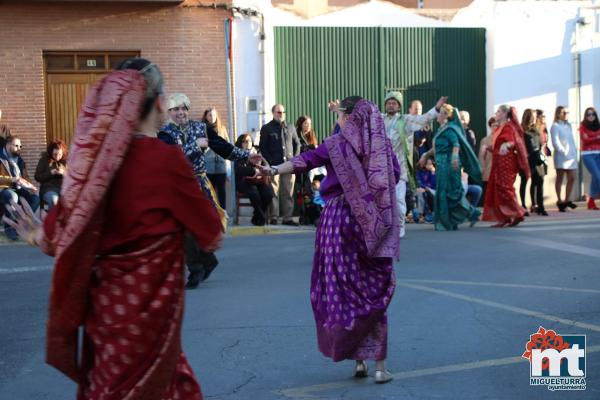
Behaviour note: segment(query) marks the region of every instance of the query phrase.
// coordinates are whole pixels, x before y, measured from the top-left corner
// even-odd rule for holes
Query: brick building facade
[[[178,91],[186,92],[192,101],[192,118],[199,118],[206,107],[213,106],[219,110],[225,123],[227,114],[226,63],[224,51],[224,20],[231,16],[231,12],[222,7],[205,6],[197,1],[126,1],[101,3],[86,1],[59,2],[19,1],[0,1],[0,108],[3,112],[2,123],[8,125],[12,133],[21,137],[24,145],[24,157],[31,171],[35,168],[40,152],[45,149],[47,138],[48,77],[44,61],[49,52],[133,52],[151,60],[159,65],[164,74],[167,93]]]

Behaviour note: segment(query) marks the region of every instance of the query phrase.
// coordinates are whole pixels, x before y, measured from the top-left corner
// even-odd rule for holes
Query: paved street
[[[549,219],[531,219],[519,228],[496,230],[483,225],[454,232],[433,232],[431,225],[410,225],[402,246],[401,260],[396,265],[398,285],[390,310],[389,367],[396,379],[387,385],[374,385],[372,378],[357,381],[350,378],[353,362],[333,363],[321,356],[316,347],[315,330],[308,295],[314,232],[228,237],[219,253],[221,265],[200,289],[188,292],[184,328],[184,348],[208,399],[239,400],[314,399],[600,399],[600,212],[577,211]],[[27,246],[0,246],[0,400],[74,399],[75,386],[43,362],[44,328],[52,260]],[[544,386],[529,386],[529,363],[520,357],[528,340],[540,325],[561,334],[587,334],[587,390],[582,392],[550,392]]]

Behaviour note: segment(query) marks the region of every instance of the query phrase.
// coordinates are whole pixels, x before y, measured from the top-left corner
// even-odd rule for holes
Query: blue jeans
[[[469,201],[473,207],[478,207],[478,205],[482,195],[482,187],[478,185],[468,185],[467,191],[466,192],[466,196]]]
[[[585,166],[591,174],[591,179],[590,194],[593,198],[600,198],[600,153],[595,154],[585,154],[582,156],[583,162]]]
[[[47,206],[48,211],[49,210],[57,204],[60,196],[58,192],[52,191],[47,191],[42,197],[44,202]]]

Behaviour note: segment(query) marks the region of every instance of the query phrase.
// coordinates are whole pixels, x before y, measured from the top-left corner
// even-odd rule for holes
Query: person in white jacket
[[[446,96],[441,97],[433,108],[423,115],[413,114],[401,114],[403,99],[402,93],[397,91],[391,91],[386,94],[384,105],[385,107],[384,121],[386,132],[392,143],[393,149],[401,168],[401,173],[400,180],[396,187],[396,193],[399,212],[400,224],[400,238],[404,237],[405,233],[406,199],[407,183],[412,188],[413,192],[416,189],[414,171],[412,163],[413,157],[414,132],[420,129],[435,119],[439,113],[440,107],[448,101]]]
[[[557,205],[560,212],[565,212],[567,207],[574,209],[578,206],[571,201],[571,196],[576,177],[578,167],[577,162],[577,149],[571,126],[568,120],[569,110],[563,106],[558,106],[555,111],[554,121],[550,131],[552,143],[554,150],[554,161],[557,174],[555,185],[556,194],[558,199]],[[567,179],[565,196],[561,198],[561,190],[563,181],[565,177]]]

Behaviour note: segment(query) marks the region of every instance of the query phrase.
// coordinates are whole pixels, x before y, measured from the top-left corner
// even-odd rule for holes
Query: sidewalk
[[[293,226],[281,225],[253,226],[248,222],[244,222],[250,218],[242,217],[242,223],[239,225],[229,225],[225,236],[251,236],[277,234],[288,234],[314,232],[316,228],[310,225]],[[562,213],[556,208],[547,208],[549,216],[544,216],[532,215],[524,220],[524,225],[528,222],[571,220],[584,220],[590,218],[596,218],[600,217],[600,211],[594,211],[586,210],[586,202],[576,202],[579,208]],[[8,240],[2,231],[0,234],[0,246],[15,245],[26,245],[25,241],[19,240],[15,242]],[[417,224],[412,223],[407,224],[408,230],[418,226],[430,226],[430,224]]]
[[[292,226],[282,225],[278,225],[256,226],[252,225],[249,223],[242,223],[239,225],[229,225],[225,236],[244,236],[278,234],[288,234],[301,233],[314,232],[316,228],[310,225]],[[7,238],[1,230],[0,235],[0,246],[22,245],[26,245],[26,242],[22,240],[12,241]]]
[[[291,226],[285,225],[277,225],[255,226],[249,223],[242,223],[239,225],[229,225],[226,234],[228,236],[244,236],[255,235],[278,234],[304,233],[309,232],[314,232],[317,227],[310,225]]]

